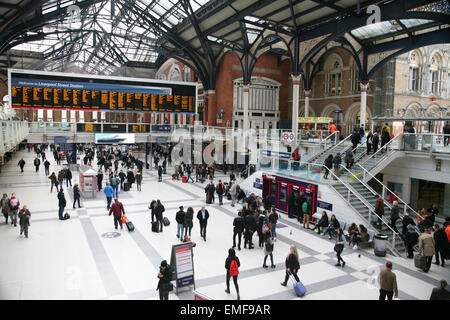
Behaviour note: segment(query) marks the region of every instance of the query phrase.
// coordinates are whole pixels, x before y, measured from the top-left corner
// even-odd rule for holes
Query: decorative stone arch
[[[420,110],[422,107],[422,106],[419,102],[415,101],[409,103],[405,109],[404,117],[419,117],[423,115]]]
[[[182,81],[183,79],[181,70],[178,64],[176,63],[175,63],[171,65],[168,75],[168,80],[175,81]]]
[[[338,110],[342,110],[342,108],[338,106],[338,105],[334,103],[330,103],[323,109],[320,116],[323,117],[333,117],[334,115],[334,111]]]
[[[343,60],[341,56],[338,53],[334,52],[327,57],[325,59],[323,70],[329,72],[338,69],[342,69],[344,66]]]
[[[433,50],[428,57],[428,61],[427,62],[430,67],[430,71],[431,70],[435,71],[435,69],[437,70],[439,68],[443,68],[444,64],[444,56],[439,48],[437,48]]]
[[[351,133],[352,130],[356,123],[356,119],[361,110],[360,103],[361,102],[355,102],[351,104],[349,108],[345,111],[343,119],[343,125],[347,126],[345,130],[347,134]],[[367,121],[372,118],[372,112],[371,110],[368,106],[366,109],[366,115]]]
[[[424,65],[425,63],[424,59],[424,55],[421,49],[421,47],[410,52],[408,56],[408,62],[411,67],[420,67]]]
[[[440,115],[441,109],[440,111],[441,106],[437,103],[434,102],[426,107],[425,111],[425,115],[429,117],[439,117]]]
[[[299,111],[299,117],[305,117],[305,106],[304,104],[300,106]],[[313,109],[310,104],[309,109],[309,117],[316,117],[316,113],[314,109]]]

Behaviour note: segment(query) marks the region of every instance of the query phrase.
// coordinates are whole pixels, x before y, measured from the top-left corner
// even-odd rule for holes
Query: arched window
[[[341,57],[336,54],[331,54],[327,59],[324,66],[325,76],[325,94],[329,96],[333,96],[340,95],[342,87],[342,74],[343,62]]]
[[[410,54],[409,59],[409,86],[408,86],[410,91],[417,92],[421,91],[422,87],[422,66],[421,64],[422,58],[419,52],[418,51],[414,51]]]
[[[432,56],[430,63],[430,69],[431,93],[435,95],[440,95],[442,91],[442,84],[443,74],[442,65],[442,61],[441,57],[437,54],[436,54]]]

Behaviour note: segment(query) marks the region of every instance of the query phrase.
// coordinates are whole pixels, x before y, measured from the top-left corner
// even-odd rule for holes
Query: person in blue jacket
[[[104,193],[106,197],[107,201],[107,208],[109,211],[111,204],[112,198],[115,197],[115,193],[113,187],[111,186],[109,181],[106,181],[106,186],[104,189]]]

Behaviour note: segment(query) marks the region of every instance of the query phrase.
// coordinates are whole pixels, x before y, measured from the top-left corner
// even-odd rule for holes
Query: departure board
[[[149,112],[166,112],[195,114],[197,110],[197,83],[141,79],[135,78],[110,77],[94,76],[79,74],[60,73],[13,69],[8,69],[8,78],[12,108],[35,109],[76,110],[93,111]]]

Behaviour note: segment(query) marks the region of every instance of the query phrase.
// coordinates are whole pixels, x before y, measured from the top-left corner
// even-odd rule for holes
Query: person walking
[[[225,262],[225,269],[227,270],[226,279],[226,283],[227,289],[224,291],[229,294],[230,294],[230,278],[233,277],[233,280],[237,295],[237,300],[240,300],[240,296],[238,283],[238,279],[240,263],[239,259],[236,255],[235,251],[232,247],[228,251],[228,256]]]
[[[377,221],[375,223],[379,224],[378,225],[378,229],[381,229],[382,223],[382,217],[384,214],[384,202],[382,198],[378,195],[375,195],[376,201],[374,211],[375,213],[378,217]]]
[[[16,228],[17,226],[17,215],[20,204],[20,202],[17,198],[15,194],[16,193],[12,193],[11,198],[9,201],[9,215],[11,219],[11,225],[14,225]]]
[[[58,212],[59,220],[64,220],[63,213],[67,203],[65,197],[63,188],[61,187],[58,193],[58,202],[59,210]]]
[[[341,156],[338,152],[334,158],[333,161],[334,166],[334,170],[335,176],[333,176],[333,180],[337,180],[337,178],[335,178],[340,176],[340,166],[342,162]]]
[[[419,235],[416,231],[414,225],[412,224],[408,224],[407,227],[407,231],[404,235],[404,240],[407,251],[407,258],[412,259],[414,258],[413,254],[414,250],[414,246],[418,243]]]
[[[432,235],[431,234],[431,230],[430,228],[426,228],[424,232],[420,235],[419,240],[419,253],[426,257],[426,265],[424,269],[423,270],[424,272],[428,272],[431,266],[433,256],[435,255],[435,242]]]
[[[163,260],[160,265],[160,269],[157,277],[159,278],[157,289],[159,292],[160,300],[169,300],[169,294],[173,289],[173,284],[171,283],[172,277],[172,273],[171,266],[168,264],[166,260]]]
[[[45,171],[45,175],[47,176],[49,175],[49,171],[50,163],[48,160],[45,160],[44,165]]]
[[[120,186],[121,188],[119,189],[123,190],[124,189],[124,185],[123,185],[126,180],[126,174],[122,171],[124,170],[120,170],[119,174],[118,175],[120,179]]]
[[[345,158],[346,168],[350,170],[353,164],[354,159],[353,158],[353,152],[351,148],[348,148],[348,149],[345,154]]]
[[[229,192],[231,196],[231,200],[232,200],[231,206],[234,207],[236,202],[237,194],[237,190],[238,186],[233,179],[230,183],[231,185]]]
[[[185,216],[184,217],[184,223],[183,221],[185,236],[187,235],[191,236],[191,232],[193,227],[193,219],[194,211],[192,207],[189,207],[186,212]]]
[[[270,231],[267,231],[264,235],[265,239],[264,244],[265,242],[264,250],[265,258],[264,256],[263,268],[268,268],[268,266],[266,264],[267,257],[270,256],[271,262],[271,268],[275,268],[276,266],[273,261],[273,256],[274,244],[272,236]]]
[[[28,209],[27,205],[24,205],[22,209],[20,210],[18,215],[19,215],[20,234],[21,236],[24,232],[25,237],[28,238],[28,229],[30,225],[30,220],[31,214],[29,210]]]
[[[330,171],[333,167],[333,155],[331,154],[325,159],[324,163],[325,169],[324,168],[325,173],[324,175],[324,179],[328,179],[328,175]]]
[[[430,300],[450,300],[450,287],[447,282],[446,280],[440,280],[440,284],[438,287],[434,288],[433,289],[430,298]]]
[[[158,169],[158,182],[162,182],[162,180],[163,170],[161,166],[159,166]]]
[[[98,192],[102,190],[102,186],[103,174],[101,170],[99,170],[97,174],[97,184]]]
[[[435,244],[435,260],[434,264],[439,265],[441,260],[441,266],[445,268],[445,259],[450,256],[450,247],[445,230],[442,228],[437,224],[435,224],[434,229],[433,237]],[[439,259],[439,254],[440,256],[441,259]]]
[[[388,127],[383,127],[382,131],[381,140],[381,148],[382,150],[380,152],[382,153],[386,151],[387,151],[387,149],[383,150],[383,147],[390,141],[390,134],[387,128]]]
[[[241,242],[242,234],[244,230],[244,220],[242,216],[242,211],[239,211],[238,213],[238,217],[235,218],[233,222],[233,227],[234,225],[233,232],[233,250],[236,246],[236,236],[238,236],[238,247],[237,245],[239,252],[241,249]]]
[[[9,199],[7,194],[5,193],[4,193],[2,198],[0,201],[0,207],[4,217],[5,217],[5,224],[8,224],[8,210],[9,212],[10,199]]]
[[[343,234],[343,230],[340,228],[338,228],[337,231],[337,237],[336,242],[334,248],[334,252],[335,250],[338,261],[336,265],[334,266],[341,266],[341,260],[342,262],[342,267],[345,267],[346,262],[342,259],[341,254],[344,248],[345,240],[345,238]]]
[[[66,187],[69,187],[69,183],[71,188],[72,186],[72,181],[71,183],[72,177],[72,173],[69,167],[65,170],[65,177],[66,183]]]
[[[372,143],[373,139],[373,135],[371,131],[370,130],[367,136],[366,145],[367,150],[366,154],[369,155],[371,151],[373,142]]]
[[[52,173],[49,177],[49,178],[51,181],[51,193],[53,189],[53,186],[55,186],[58,193],[59,191],[59,184],[56,176],[54,172],[52,172]]]
[[[118,197],[118,194],[120,183],[119,177],[116,175],[113,177],[112,178],[110,182],[111,182],[110,184],[114,190],[115,196]]]
[[[106,181],[106,185],[104,189],[104,193],[106,197],[107,203],[107,210],[109,210],[111,205],[112,198],[115,197],[115,193],[113,187],[111,186],[109,181]]]
[[[37,173],[39,171],[39,167],[41,162],[39,158],[37,156],[34,160],[34,165]]]
[[[271,225],[271,234],[274,240],[276,240],[277,236],[276,230],[278,218],[278,213],[277,213],[275,208],[273,206],[271,214],[269,216],[269,222]]]
[[[58,181],[60,188],[63,188],[63,182],[65,178],[65,172],[64,170],[60,170],[58,174]]]
[[[391,208],[390,223],[391,228],[397,233],[399,233],[396,226],[396,221],[400,218],[399,213],[398,201],[394,201],[393,203],[393,207]]]
[[[177,239],[178,237],[181,241],[183,239],[184,225],[184,218],[186,213],[184,212],[183,207],[184,206],[180,206],[179,209],[180,210],[176,213],[176,217],[175,219],[177,223]]]
[[[163,231],[163,212],[166,210],[160,201],[161,200],[157,200],[155,208],[155,217],[158,224],[159,224],[160,229],[159,233]]]
[[[137,171],[136,176],[137,191],[142,191],[141,187],[142,183],[142,178],[143,180],[142,173],[141,171]]]
[[[223,205],[223,195],[225,191],[225,189],[223,184],[221,180],[220,179],[216,187],[216,191],[218,195],[219,201],[219,205]]]
[[[202,209],[198,211],[197,216],[198,221],[199,219],[200,229],[200,234],[202,238],[206,241],[206,234],[207,222],[209,218],[209,212],[205,209],[205,205],[200,208]]]
[[[121,229],[123,229],[122,215],[125,216],[125,213],[123,205],[116,197],[114,200],[114,202],[110,208],[109,211],[109,215],[110,217],[113,212],[115,230],[116,229],[118,229],[118,224],[119,224]]]
[[[379,140],[379,136],[377,132],[375,132],[374,136],[373,134],[372,142],[373,154],[375,154],[378,150]]]
[[[435,218],[439,213],[439,211],[436,204],[432,204],[432,206],[431,207],[427,209],[427,212],[431,223],[433,226],[435,222]]]
[[[282,286],[287,286],[287,283],[289,279],[289,276],[292,274],[296,281],[298,282],[300,281],[298,276],[297,273],[300,267],[298,251],[295,245],[291,245],[289,253],[285,260],[286,272],[285,278],[284,282],[281,283]]]
[[[25,164],[26,164],[26,163],[22,157],[20,161],[19,159],[18,166],[20,167],[21,171],[22,174],[24,171],[23,169]]]
[[[77,201],[78,203],[78,207],[81,208],[80,200],[81,196],[81,192],[79,187],[78,184],[75,184],[73,188],[73,194],[74,198],[73,207],[75,210],[75,205]]]
[[[380,291],[379,300],[392,300],[393,296],[398,299],[398,289],[397,285],[396,276],[392,271],[392,262],[388,261],[386,263],[386,268],[380,272],[378,277],[378,281],[380,288],[379,293]]]

